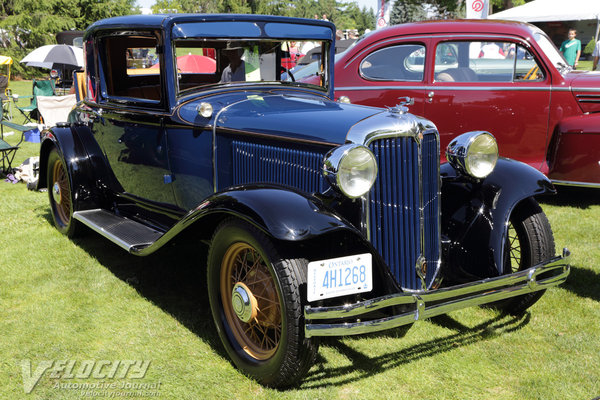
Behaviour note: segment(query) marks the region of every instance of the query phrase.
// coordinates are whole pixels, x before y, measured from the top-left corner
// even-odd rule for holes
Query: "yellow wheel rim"
[[[258,360],[266,360],[273,356],[277,349],[281,338],[282,322],[280,299],[276,286],[266,261],[253,247],[245,243],[235,243],[227,249],[222,262],[220,278],[220,293],[225,317],[235,339],[247,354]]]
[[[71,212],[71,197],[69,183],[67,173],[61,161],[57,159],[52,168],[52,188],[48,188],[53,191],[51,194],[55,204],[55,215],[58,223],[63,226],[67,226],[69,224]]]

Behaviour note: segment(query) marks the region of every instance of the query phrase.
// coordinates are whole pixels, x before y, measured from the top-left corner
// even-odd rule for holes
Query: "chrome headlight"
[[[350,198],[355,198],[360,197],[367,193],[371,188],[377,176],[377,165],[375,157],[371,151],[365,146],[354,144],[347,144],[334,149],[327,154],[324,161],[323,172],[331,185],[339,190],[346,196]]]
[[[446,157],[449,163],[458,171],[478,179],[484,178],[490,174],[494,169],[498,158],[498,145],[493,135],[488,132],[482,131],[471,131],[463,134],[453,139],[446,148]]]

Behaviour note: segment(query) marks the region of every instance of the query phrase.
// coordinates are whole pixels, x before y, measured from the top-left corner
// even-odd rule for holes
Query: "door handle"
[[[433,100],[433,96],[434,98],[435,93],[434,91],[430,91],[431,92],[428,92],[427,96],[428,98],[427,100],[430,104]]]

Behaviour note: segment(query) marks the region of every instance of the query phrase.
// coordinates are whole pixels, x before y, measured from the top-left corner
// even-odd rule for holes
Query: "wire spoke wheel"
[[[58,222],[64,226],[68,226],[71,214],[71,194],[70,187],[66,170],[61,160],[60,159],[55,161],[52,170],[52,186],[50,190],[52,190],[52,195],[55,205],[55,211]]]
[[[518,235],[516,230],[511,222],[508,227],[508,236],[507,234],[508,242],[508,253],[510,261],[510,272],[513,273],[519,271],[522,263],[521,252],[521,247]]]
[[[274,240],[249,223],[233,218],[222,221],[213,235],[208,254],[207,269],[207,287],[212,314],[221,342],[235,365],[246,374],[263,384],[274,387],[284,387],[296,385],[314,362],[318,349],[318,340],[305,337],[303,309],[305,303],[300,288],[306,284],[307,259],[281,257]]]
[[[80,232],[79,222],[73,219],[73,213],[76,207],[73,203],[72,186],[65,161],[56,148],[54,148],[48,153],[46,181],[48,190],[51,214],[56,228],[62,233],[70,237],[77,236]]]
[[[236,243],[229,247],[223,259],[221,270],[220,284],[221,298],[226,318],[238,343],[250,356],[258,360],[266,360],[274,354],[279,344],[281,336],[282,322],[280,300],[275,283],[269,272],[266,262],[256,250],[247,244],[243,243]],[[249,312],[244,313],[239,310],[245,305],[237,303],[234,290],[235,286],[243,288],[247,296],[254,299],[245,307],[250,308]]]

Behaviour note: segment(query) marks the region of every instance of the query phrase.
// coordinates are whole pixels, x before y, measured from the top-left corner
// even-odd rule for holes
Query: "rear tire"
[[[313,339],[305,339],[304,330],[303,305],[300,289],[306,282],[306,259],[287,259],[279,256],[271,240],[256,228],[240,220],[230,219],[220,225],[213,236],[208,256],[207,280],[210,305],[219,336],[228,354],[239,369],[262,384],[274,387],[284,387],[297,384],[311,367],[318,351],[318,343]]]
[[[49,153],[47,165],[47,185],[49,197],[50,209],[55,227],[62,233],[71,238],[77,236],[81,230],[81,226],[79,222],[73,218],[73,214],[74,210],[73,201],[72,185],[65,162],[56,148],[53,148]]]
[[[546,216],[538,204],[533,198],[529,198],[517,206],[511,215],[508,229],[507,242],[505,249],[504,275],[524,270],[549,259],[555,255],[555,246],[551,227]],[[509,314],[516,315],[521,314],[541,298],[546,290],[541,290],[494,303],[496,307]]]

